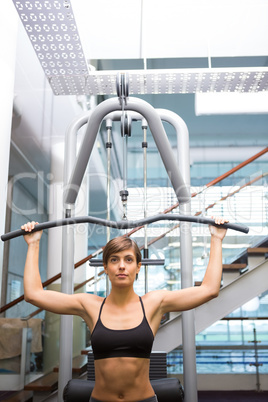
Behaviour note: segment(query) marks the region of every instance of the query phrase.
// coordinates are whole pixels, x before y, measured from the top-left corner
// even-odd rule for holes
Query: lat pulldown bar
[[[163,259],[153,259],[145,258],[141,260],[141,264],[144,265],[150,265],[157,266],[161,265],[161,266],[165,264],[165,260]],[[102,267],[103,265],[103,260],[101,259],[90,259],[89,261],[89,265],[95,267]]]
[[[173,214],[160,214],[153,216],[138,220],[132,221],[123,220],[119,221],[115,221],[107,220],[90,216],[75,217],[58,220],[54,221],[50,221],[38,224],[36,226],[31,233],[45,229],[62,226],[84,223],[96,224],[98,225],[111,227],[117,229],[127,229],[134,228],[159,221],[167,220],[174,221],[180,221],[197,223],[206,224],[233,230],[248,234],[249,228],[243,225],[231,223],[225,223],[221,225],[217,225],[213,219],[209,218],[192,216]],[[6,241],[23,235],[28,232],[26,232],[23,230],[19,229],[2,235],[1,238],[2,241]]]

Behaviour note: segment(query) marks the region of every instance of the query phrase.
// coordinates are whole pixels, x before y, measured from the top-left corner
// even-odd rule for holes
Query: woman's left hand
[[[221,241],[225,237],[227,230],[227,229],[219,227],[216,227],[212,225],[209,225],[209,229],[212,236],[216,236],[215,237],[220,239]],[[212,217],[210,218],[214,219],[216,224],[219,225],[230,222],[226,219],[222,217]]]

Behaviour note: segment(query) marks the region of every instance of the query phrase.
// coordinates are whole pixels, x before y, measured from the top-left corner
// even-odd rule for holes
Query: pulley
[[[131,126],[132,120],[130,116],[127,112],[124,112],[121,117],[121,136],[124,137],[125,135],[129,137],[131,136]]]

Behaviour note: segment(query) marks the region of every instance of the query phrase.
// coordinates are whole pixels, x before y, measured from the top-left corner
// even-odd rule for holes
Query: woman
[[[141,266],[141,255],[138,247],[134,241],[129,238],[121,237],[116,238],[107,243],[103,255],[103,261],[104,269],[111,282],[111,291],[106,300],[96,295],[83,293],[70,295],[43,289],[39,271],[39,243],[42,232],[30,233],[37,222],[29,222],[21,227],[25,232],[24,238],[28,245],[24,276],[24,284],[25,300],[38,307],[55,313],[77,315],[83,318],[87,324],[92,335],[91,339],[95,362],[95,383],[90,402],[120,401],[131,402],[158,402],[149,380],[149,359],[154,337],[159,327],[162,316],[167,312],[174,312],[192,309],[210,300],[218,295],[220,288],[222,269],[222,241],[227,231],[220,227],[210,226],[211,238],[210,256],[206,272],[201,286],[174,291],[156,290],[148,293],[141,297],[134,292],[133,285]],[[223,218],[216,218],[215,222],[219,225],[228,222]]]

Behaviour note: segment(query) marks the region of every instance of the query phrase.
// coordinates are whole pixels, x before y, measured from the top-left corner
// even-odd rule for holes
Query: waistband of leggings
[[[155,394],[155,396],[145,399],[138,401],[136,402],[158,402],[158,400],[156,396]],[[104,402],[102,401],[101,401],[92,397],[91,396],[89,402]]]

